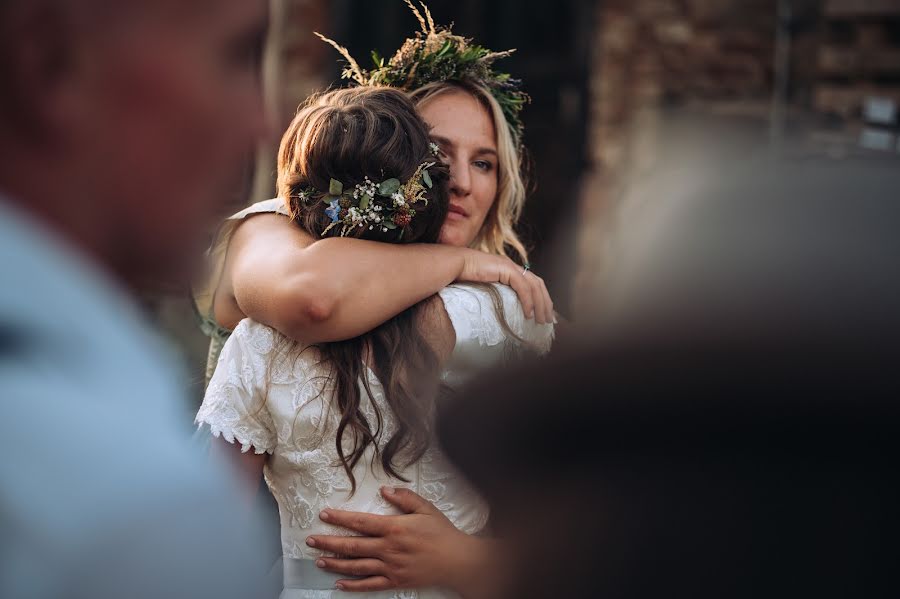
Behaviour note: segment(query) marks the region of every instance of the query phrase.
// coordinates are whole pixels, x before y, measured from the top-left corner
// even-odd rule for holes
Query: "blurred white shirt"
[[[191,416],[179,382],[178,371],[163,342],[151,331],[129,294],[67,244],[0,196],[0,436],[5,454],[0,463],[0,596],[5,599],[59,597],[167,597],[247,597],[260,595],[258,576],[264,573],[262,536],[251,513],[237,503],[238,494],[225,468],[211,463],[189,443]]]

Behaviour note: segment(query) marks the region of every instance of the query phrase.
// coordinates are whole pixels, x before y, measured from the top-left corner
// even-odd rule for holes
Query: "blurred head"
[[[493,254],[508,255],[527,262],[527,253],[514,228],[521,214],[525,198],[525,186],[522,178],[520,159],[513,137],[500,106],[487,89],[474,83],[449,81],[429,84],[413,92],[412,96],[425,120],[432,128],[432,136],[441,148],[443,160],[450,166],[450,212],[441,234],[441,242],[451,245],[476,248]]]
[[[167,0],[6,0],[0,7],[0,75],[4,91],[0,103],[0,148],[4,159],[0,169],[0,187],[125,278],[170,277],[204,240],[206,224],[215,217],[265,129],[258,67],[267,23],[267,0],[208,0],[189,2]]]
[[[682,164],[634,200],[646,200],[623,229],[622,249],[606,283],[611,295],[599,299],[605,313],[583,346],[557,346],[551,359],[490,376],[447,403],[439,419],[445,452],[490,503],[493,531],[508,542],[508,551],[497,552],[512,566],[503,597],[656,597],[674,592],[690,597],[845,597],[863,579],[868,589],[891,588],[896,554],[898,483],[892,451],[900,382],[895,365],[900,354],[900,241],[896,233],[900,172],[891,161],[826,161],[788,152],[732,162],[709,159],[714,176],[702,178]],[[548,557],[547,546],[567,548]]]
[[[278,194],[288,202],[293,219],[314,237],[322,236],[333,220],[324,212],[329,205],[321,199],[327,194],[331,179],[340,180],[347,191],[369,179],[377,183],[394,177],[404,183],[414,176],[422,163],[439,162],[432,154],[428,128],[404,93],[388,87],[358,87],[337,90],[313,96],[302,106],[282,139],[278,163]],[[437,243],[448,209],[447,187],[448,171],[442,164],[436,164],[428,169],[435,186],[426,193],[427,202],[420,202],[412,207],[417,211],[408,226],[383,232],[380,228],[363,227],[350,231],[353,237],[382,241],[410,243],[416,242]],[[300,199],[300,191],[313,188],[321,192],[306,201]],[[326,235],[340,235],[340,227],[333,227]]]

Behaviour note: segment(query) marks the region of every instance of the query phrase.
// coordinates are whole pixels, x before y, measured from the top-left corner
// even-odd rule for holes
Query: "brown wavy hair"
[[[320,238],[332,220],[325,212],[327,204],[319,200],[329,188],[330,178],[338,179],[349,189],[369,178],[376,183],[392,177],[406,182],[423,162],[436,162],[431,152],[429,130],[406,94],[388,87],[359,87],[332,91],[313,96],[302,105],[281,142],[278,159],[278,193],[286,202],[293,222],[313,237]],[[420,459],[430,443],[439,358],[418,327],[429,299],[402,312],[371,331],[350,340],[316,344],[321,362],[328,367],[330,383],[324,387],[332,393],[339,416],[335,445],[341,462],[355,492],[356,484],[352,471],[371,444],[386,474],[405,481],[398,471]],[[427,194],[428,203],[415,204],[416,215],[406,228],[384,232],[379,228],[352,228],[353,237],[391,243],[437,243],[449,204],[447,167],[440,163],[428,169],[434,184]],[[385,400],[393,415],[397,430],[384,440],[384,420],[370,387],[366,369],[371,368],[383,386]],[[363,415],[360,380],[376,416],[374,425]],[[310,201],[300,199],[300,192],[311,187],[322,192]],[[340,228],[335,226],[326,236],[338,236]]]

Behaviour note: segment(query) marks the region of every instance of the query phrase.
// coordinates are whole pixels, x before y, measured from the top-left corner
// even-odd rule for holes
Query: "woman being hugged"
[[[553,304],[542,279],[528,269],[527,250],[515,231],[525,200],[525,182],[521,171],[522,129],[519,112],[528,99],[517,81],[493,70],[493,62],[511,52],[491,52],[434,25],[426,8],[427,19],[416,9],[423,31],[408,40],[393,58],[366,72],[336,43],[351,65],[345,74],[361,86],[388,85],[409,93],[428,125],[450,170],[450,211],[438,245],[378,246],[356,239],[317,239],[289,224],[284,197],[260,202],[230,217],[221,229],[211,252],[212,274],[195,296],[208,333],[222,340],[245,315],[267,324],[292,338],[307,342],[341,340],[366,332],[396,314],[454,282],[504,283],[517,292],[525,315],[541,323],[554,322]],[[321,256],[342,255],[345,268],[339,273],[332,272]],[[216,348],[211,353],[210,372],[215,364]]]
[[[423,30],[408,40],[390,61],[382,61],[366,72],[338,45],[350,65],[345,74],[362,87],[389,85],[406,91],[429,126],[441,160],[449,166],[449,209],[437,243],[378,243],[364,237],[319,237],[291,222],[286,174],[296,162],[289,151],[281,154],[279,198],[258,203],[226,220],[211,253],[212,276],[196,296],[206,330],[212,337],[208,376],[215,367],[220,346],[239,321],[248,316],[303,344],[341,341],[362,335],[455,282],[508,284],[519,297],[506,312],[509,319],[529,319],[529,326],[554,322],[553,304],[542,280],[527,268],[527,253],[515,230],[525,199],[525,186],[521,172],[522,128],[519,113],[527,98],[516,80],[494,70],[493,62],[509,53],[493,53],[434,25],[430,13],[414,10]],[[328,509],[320,516],[364,536],[362,540],[336,535],[314,535],[311,541],[349,559],[325,559],[326,569],[348,575],[370,575],[361,580],[345,581],[348,589],[367,590],[428,585],[448,578],[470,582],[491,542],[459,533],[435,507],[436,497],[427,489],[418,492],[402,490],[384,497],[408,514],[394,518]],[[496,323],[468,341],[476,356],[482,348],[500,347]],[[490,365],[479,359],[456,361],[454,372],[459,379]]]
[[[488,366],[522,350],[548,351],[553,325],[540,325],[522,315],[513,292],[504,286],[452,286],[396,315],[367,333],[342,341],[311,343],[293,341],[272,328],[249,319],[242,320],[226,343],[196,420],[224,439],[215,442],[237,460],[253,491],[263,475],[279,506],[285,567],[283,599],[309,599],[341,596],[332,589],[353,589],[353,582],[324,571],[323,549],[309,535],[334,535],[339,530],[318,518],[323,509],[340,509],[391,518],[399,511],[382,496],[382,485],[403,486],[433,497],[441,518],[461,536],[474,535],[483,529],[489,512],[480,500],[445,463],[432,441],[432,417],[438,388],[453,389],[468,377],[472,360]],[[435,157],[426,126],[405,94],[389,88],[366,87],[336,91],[312,98],[298,114],[284,138],[280,153],[279,190],[289,201],[290,223],[314,237],[366,240],[377,245],[436,244],[450,205],[447,168]],[[466,584],[450,576],[430,581],[436,588],[416,588],[415,594],[423,598],[452,596],[449,589],[467,591]],[[392,587],[383,562],[370,560],[357,565],[360,576],[384,577]],[[324,257],[334,272],[342,270],[342,256]],[[373,597],[394,597],[394,592],[375,593]]]

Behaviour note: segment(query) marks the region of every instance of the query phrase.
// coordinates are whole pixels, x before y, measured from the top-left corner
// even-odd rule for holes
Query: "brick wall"
[[[772,86],[776,0],[606,0],[597,14],[591,85],[590,136],[590,165],[583,189],[580,218],[583,224],[579,237],[579,271],[575,282],[576,318],[589,317],[596,309],[595,300],[608,254],[607,250],[609,227],[625,178],[652,169],[656,161],[662,128],[670,111],[691,107],[758,121],[763,128],[768,112]]]

